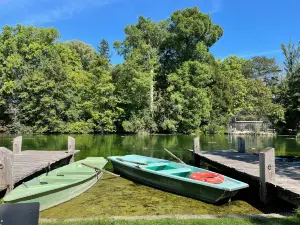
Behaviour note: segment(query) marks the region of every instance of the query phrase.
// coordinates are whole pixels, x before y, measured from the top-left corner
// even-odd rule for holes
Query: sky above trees
[[[24,0],[0,0],[0,26],[21,24],[49,27],[55,27],[59,29],[64,40],[70,40],[77,39],[92,44],[95,48],[103,37],[111,44],[116,40],[124,39],[124,34],[123,29],[126,25],[135,23],[139,15],[150,18],[155,21],[166,19],[174,10],[197,6],[203,13],[210,13],[214,23],[220,24],[225,31],[223,36],[211,50],[214,55],[218,58],[225,58],[231,55],[248,58],[259,55],[265,55],[269,57],[276,57],[279,62],[283,62],[283,56],[280,47],[281,43],[288,43],[290,38],[296,43],[300,38],[300,29],[295,29],[300,18],[298,11],[300,7],[300,2],[296,0],[277,1],[271,0],[254,0],[250,1],[230,0],[147,0],[144,1],[136,0]],[[114,52],[112,58],[112,63],[116,64],[123,60]]]

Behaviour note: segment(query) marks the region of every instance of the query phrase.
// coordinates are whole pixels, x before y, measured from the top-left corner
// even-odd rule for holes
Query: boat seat
[[[66,183],[72,182],[74,182],[81,179],[77,177],[67,177],[51,176],[42,176],[44,177],[39,177],[39,182],[42,183],[57,183],[55,182],[63,183],[68,182]]]
[[[156,163],[151,163],[146,166],[147,167],[156,167],[165,166],[169,164],[169,162],[160,162]]]
[[[180,173],[191,172],[191,169],[189,168],[179,168],[175,169],[172,169],[160,171],[161,173],[166,174],[171,174]]]
[[[61,176],[76,175],[89,175],[93,174],[93,171],[77,171],[79,170],[75,171],[77,170],[73,171],[58,171],[60,170],[56,171],[56,176]]]

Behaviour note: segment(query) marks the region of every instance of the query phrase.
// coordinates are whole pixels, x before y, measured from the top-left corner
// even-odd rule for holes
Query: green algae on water
[[[40,218],[70,219],[73,218],[108,218],[114,216],[134,216],[157,215],[170,215],[174,214],[199,215],[208,214],[217,215],[240,214],[259,214],[261,212],[245,202],[241,201],[235,201],[219,206],[202,202],[197,200],[170,193],[139,184],[123,178],[112,178],[109,176],[104,176],[103,179],[94,186],[91,189],[70,201],[42,212],[41,211]]]

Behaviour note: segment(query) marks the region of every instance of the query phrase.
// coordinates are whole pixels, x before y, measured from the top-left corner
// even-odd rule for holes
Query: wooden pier
[[[194,140],[194,149],[193,151],[195,163],[204,163],[223,173],[224,174],[249,184],[251,188],[256,189],[262,203],[267,203],[276,198],[280,198],[295,205],[300,205],[300,164],[288,162],[276,162],[275,166],[275,152],[273,148],[268,148],[258,154],[260,156],[246,153],[245,148],[245,140],[239,137],[238,147],[238,151],[230,150],[204,151],[200,151],[199,137]]]
[[[13,189],[17,185],[27,180],[31,179],[37,175],[44,173],[59,166],[65,165],[73,161],[74,161],[74,155],[80,151],[75,149],[75,139],[71,137],[68,138],[68,145],[67,150],[54,151],[50,151],[30,150],[21,151],[22,141],[22,137],[20,136],[15,138],[13,142],[13,152],[4,147],[0,147],[0,192],[7,193]]]

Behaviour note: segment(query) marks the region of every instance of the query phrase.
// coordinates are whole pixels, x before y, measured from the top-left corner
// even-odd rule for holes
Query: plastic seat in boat
[[[43,176],[45,177],[40,177],[39,180],[40,183],[67,183],[74,182],[78,180],[80,180],[80,178],[76,177],[69,177],[65,178],[67,177],[51,176]]]
[[[169,164],[169,162],[160,162],[156,163],[151,163],[146,166],[148,167],[156,167],[165,166]]]
[[[178,173],[191,172],[191,169],[189,168],[176,168],[178,169],[173,169],[159,171],[162,173],[165,174],[173,174]]]
[[[56,175],[58,176],[62,176],[75,175],[90,175],[94,172],[92,171],[58,171],[60,170],[56,171]]]

